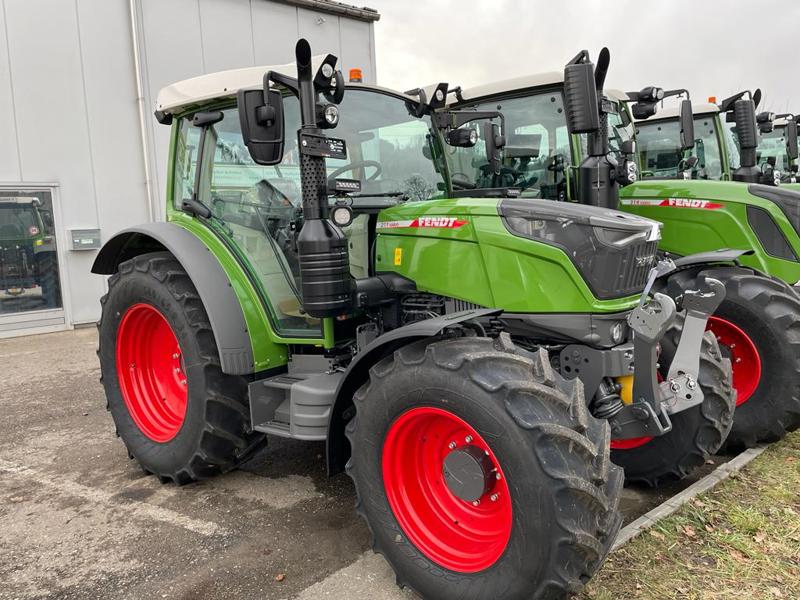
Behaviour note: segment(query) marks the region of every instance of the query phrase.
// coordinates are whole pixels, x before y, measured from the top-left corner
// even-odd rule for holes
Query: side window
[[[192,126],[189,118],[182,118],[177,126],[178,130],[174,159],[173,200],[175,208],[180,209],[183,200],[191,197],[193,189],[200,132],[198,128]]]
[[[299,266],[291,230],[299,220],[301,199],[298,155],[294,136],[287,134],[283,162],[274,166],[262,166],[253,162],[242,139],[237,108],[222,110],[224,118],[208,129],[205,139],[198,194],[198,199],[212,210],[212,226],[228,243],[236,248],[268,300],[274,326],[279,334],[289,337],[321,337],[321,322],[302,313],[299,291]],[[174,197],[177,204],[192,193],[197,165],[200,129],[191,125],[189,119],[183,119],[180,125],[175,157]],[[286,131],[296,131],[299,127],[299,107],[295,97],[286,97],[284,104]]]

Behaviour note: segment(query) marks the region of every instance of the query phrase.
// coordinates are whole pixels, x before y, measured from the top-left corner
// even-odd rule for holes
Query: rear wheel
[[[45,307],[50,308],[56,308],[61,305],[61,301],[59,277],[57,257],[55,252],[48,252],[37,254],[37,262],[38,282],[40,286],[43,300]]]
[[[137,460],[146,472],[155,474],[162,480],[183,484],[228,470],[245,460],[264,440],[263,435],[250,432],[246,393],[247,381],[242,377],[222,374],[216,345],[206,312],[194,286],[180,263],[166,252],[142,255],[121,264],[118,272],[109,279],[109,292],[102,300],[103,312],[98,326],[100,343],[98,352],[108,405],[117,429],[131,456]]]
[[[662,483],[682,479],[704,464],[709,457],[721,448],[732,425],[735,405],[735,395],[731,384],[732,378],[730,361],[722,357],[713,334],[706,333],[701,344],[698,384],[704,395],[703,403],[670,416],[674,428],[663,436],[611,441],[611,460],[624,469],[626,481],[644,483],[651,486],[656,486]],[[681,332],[681,323],[677,323],[662,337],[660,361],[663,377],[674,358]]]
[[[733,367],[733,377],[738,396],[733,426],[725,447],[734,450],[751,447],[758,443],[776,441],[800,425],[800,300],[790,286],[779,280],[761,275],[743,267],[718,267],[701,270],[680,271],[669,278],[668,292],[674,296],[697,285],[697,279],[702,276],[712,277],[724,282],[727,296],[709,322],[708,328],[716,337],[723,355],[731,359]]]
[[[604,560],[620,524],[617,507],[622,481],[621,471],[608,460],[609,428],[587,414],[580,382],[566,382],[552,370],[544,350],[530,358],[519,355],[506,335],[498,339],[467,337],[420,341],[402,348],[372,367],[369,380],[355,395],[356,415],[346,428],[353,452],[346,471],[354,480],[358,496],[357,509],[371,527],[375,550],[385,556],[396,572],[399,585],[413,588],[424,598],[471,600],[497,596],[505,599],[564,598],[580,590]]]

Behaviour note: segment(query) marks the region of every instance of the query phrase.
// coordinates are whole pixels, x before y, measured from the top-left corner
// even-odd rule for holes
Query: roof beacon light
[[[715,104],[717,103],[717,99],[716,96],[709,96],[708,99],[708,103],[711,104]]]
[[[359,68],[351,68],[349,72],[349,82],[354,83],[363,83],[362,70]]]

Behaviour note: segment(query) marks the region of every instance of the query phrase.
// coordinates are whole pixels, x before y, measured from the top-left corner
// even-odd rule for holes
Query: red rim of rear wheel
[[[611,440],[610,447],[613,450],[630,450],[638,448],[648,443],[654,439],[652,436],[644,436],[646,437],[631,438],[629,439]]]
[[[449,411],[431,407],[417,407],[404,412],[391,425],[384,441],[382,453],[382,472],[388,502],[402,529],[413,544],[429,559],[441,566],[455,572],[474,573],[487,569],[499,559],[507,547],[512,528],[512,504],[505,476],[494,453],[482,437],[466,422]],[[445,482],[444,463],[449,453],[459,450],[480,450],[487,459],[486,491],[476,502],[468,502],[455,495]]]
[[[183,367],[181,350],[174,332],[162,313],[149,304],[140,303],[130,306],[121,319],[117,333],[116,355],[118,380],[124,401],[133,420],[144,435],[155,442],[164,443],[174,439],[184,422],[188,400],[187,382]]]
[[[724,354],[730,358],[733,371],[733,386],[737,392],[736,406],[740,406],[749,400],[759,385],[762,370],[761,361],[756,345],[744,330],[728,320],[715,316],[711,316],[708,321],[707,330],[713,332]]]

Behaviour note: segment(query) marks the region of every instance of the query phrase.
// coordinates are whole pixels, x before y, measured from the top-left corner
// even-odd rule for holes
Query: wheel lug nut
[[[173,353],[172,358],[174,359],[178,359],[180,355],[177,353]]]
[[[740,357],[735,359],[735,363],[741,363],[742,361],[742,359]]]
[[[473,506],[479,506],[480,502],[480,500],[476,500],[472,502]]]
[[[501,479],[501,475],[498,471],[495,475],[496,480],[500,480]]]
[[[456,448],[457,445],[456,442],[452,441],[448,444],[448,448],[452,450]]]
[[[471,435],[467,435],[465,439],[465,443],[469,444],[473,441],[473,437]]]
[[[497,493],[490,495],[490,499],[492,502],[496,502],[497,501],[499,497]]]

